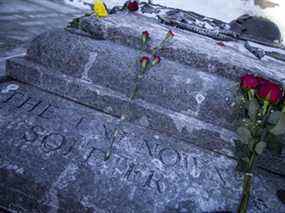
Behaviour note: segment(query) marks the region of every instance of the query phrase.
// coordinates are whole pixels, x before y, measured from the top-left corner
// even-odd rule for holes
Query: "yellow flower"
[[[106,17],[108,16],[108,12],[106,7],[103,1],[101,0],[95,0],[94,2],[93,9],[94,13],[98,16],[96,17]]]

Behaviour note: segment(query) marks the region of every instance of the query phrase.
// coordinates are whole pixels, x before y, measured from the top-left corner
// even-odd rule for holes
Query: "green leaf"
[[[281,135],[285,134],[285,114],[283,113],[281,113],[280,118],[278,122],[273,129],[270,130],[271,133],[275,135]]]
[[[239,138],[240,141],[245,144],[248,144],[252,137],[250,132],[247,128],[242,126],[243,127],[239,127],[237,130],[237,131]]]
[[[272,124],[276,125],[280,119],[281,115],[282,112],[278,111],[273,111],[275,112],[272,112],[268,118],[267,122],[268,121],[271,125]]]
[[[267,142],[268,140],[267,146],[268,150],[270,150],[273,154],[280,155],[282,154],[283,145],[282,140],[283,142],[283,138],[279,136],[276,136],[272,134],[269,134],[268,137]]]
[[[249,101],[248,110],[248,114],[250,118],[250,119],[254,121],[256,118],[256,117],[259,107],[257,100],[254,98]]]
[[[262,153],[266,147],[266,143],[262,141],[258,143],[255,148],[255,152],[260,155],[261,153],[262,155]]]

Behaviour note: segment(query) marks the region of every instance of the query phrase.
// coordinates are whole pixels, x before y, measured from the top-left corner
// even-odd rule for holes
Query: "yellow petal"
[[[96,17],[107,17],[108,15],[107,9],[104,4],[102,0],[95,0],[94,3],[93,9],[94,13],[98,16]]]

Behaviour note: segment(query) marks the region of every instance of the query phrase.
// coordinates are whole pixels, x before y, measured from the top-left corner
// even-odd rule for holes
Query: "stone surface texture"
[[[242,175],[236,171],[235,148],[235,132],[236,122],[234,104],[239,76],[248,71],[283,82],[285,64],[266,58],[259,61],[244,49],[242,42],[227,42],[224,47],[219,46],[215,40],[177,29],[171,29],[176,33],[172,43],[161,51],[162,62],[148,73],[139,84],[139,95],[133,100],[128,99],[134,87],[140,56],[150,54],[150,47],[144,52],[139,50],[141,32],[145,30],[150,32],[153,46],[162,40],[169,28],[161,24],[157,20],[139,15],[122,12],[99,20],[95,16],[81,18],[80,25],[81,30],[57,30],[42,34],[33,40],[28,48],[26,56],[9,59],[6,66],[7,75],[15,80],[0,84],[0,135],[0,170],[0,207],[16,211],[55,212],[148,212],[152,213],[193,212],[216,212],[223,211],[236,212],[241,193]],[[250,201],[249,212],[285,212],[285,206],[277,199],[276,192],[285,188],[285,161],[284,154],[278,157],[267,154],[259,161],[254,180],[254,188]]]
[[[192,144],[128,123],[122,123],[116,118],[50,94],[42,92],[35,88],[12,81],[1,84],[0,91],[1,115],[0,178],[0,205],[15,211],[28,212],[147,212],[209,212],[222,210],[233,211],[238,204],[240,194],[242,177],[235,169],[236,162],[224,156],[199,148]],[[284,211],[284,205],[278,201],[274,192],[279,188],[285,187],[284,181],[277,176],[258,170],[258,174],[255,179],[250,212],[269,212]],[[104,160],[106,154],[110,148],[111,137],[116,127],[121,131],[114,144],[111,159]]]
[[[64,5],[62,1],[53,1],[53,2],[46,0],[30,0],[26,1],[16,0],[0,0],[0,24],[1,28],[0,35],[0,78],[5,77],[5,64],[7,59],[26,54],[26,48],[31,40],[38,35],[47,31],[57,28],[63,28],[74,17],[82,15],[84,12],[79,9]]]

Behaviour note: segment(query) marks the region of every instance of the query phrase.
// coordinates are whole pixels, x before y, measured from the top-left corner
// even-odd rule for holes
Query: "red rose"
[[[249,74],[245,74],[247,75],[243,75],[240,80],[241,80],[240,87],[243,89],[254,89],[259,85],[259,81],[258,81],[257,77],[253,76],[255,75]]]
[[[144,36],[142,37],[149,38],[149,32],[147,31],[145,31],[141,34]]]
[[[256,77],[258,81],[258,85],[260,85],[270,82],[270,81],[259,76]]]
[[[140,60],[142,70],[145,70],[146,69],[149,62],[150,62],[150,58],[146,56],[143,56]]]
[[[166,35],[166,39],[165,37],[166,40],[171,40],[175,35],[170,29]]]
[[[152,59],[152,66],[154,66],[160,63],[161,59],[160,56],[156,55],[154,55]]]
[[[128,10],[131,11],[137,11],[139,9],[139,5],[137,1],[130,1],[127,5]]]
[[[281,100],[282,96],[282,88],[278,85],[272,82],[268,81],[260,85],[260,86],[258,90],[258,94],[257,92],[258,97],[259,97],[272,104],[276,104],[277,103]]]
[[[150,36],[148,31],[144,31],[142,34],[142,43],[144,47],[150,39]]]

